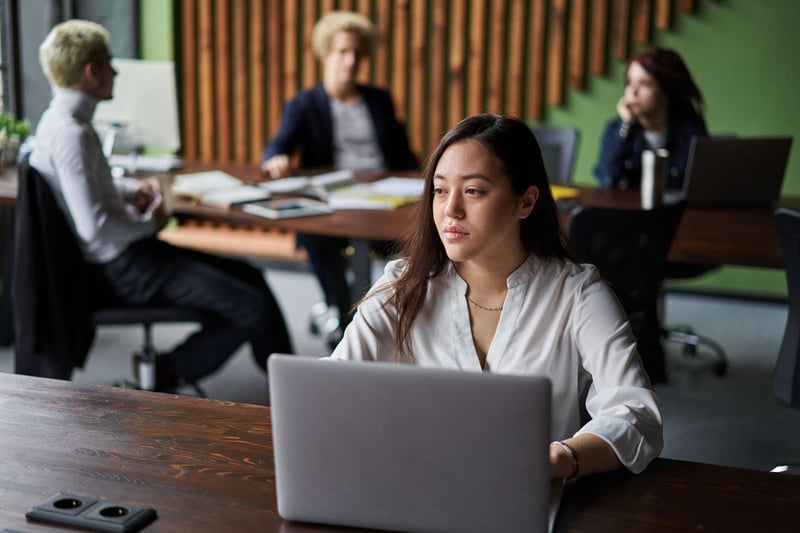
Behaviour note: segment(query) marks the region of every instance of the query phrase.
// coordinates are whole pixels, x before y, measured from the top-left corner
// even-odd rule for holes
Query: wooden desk
[[[153,532],[217,532],[232,531],[287,532],[324,531],[324,527],[284,522],[276,512],[270,414],[267,407],[97,386],[0,373],[0,526],[22,532],[64,531],[57,528],[26,522],[24,513],[58,491],[100,497],[125,504],[155,508],[160,518],[147,529]],[[797,531],[797,511],[800,507],[800,477],[670,460],[657,459],[642,476],[620,472],[581,479],[566,488],[555,530],[559,531],[622,532],[631,531]]]
[[[710,208],[688,207],[684,214],[668,256],[671,262],[696,264],[783,268],[778,239],[773,220],[773,208]],[[352,262],[356,281],[353,291],[356,298],[360,297],[372,283],[369,259],[369,240],[393,240],[403,237],[411,223],[414,206],[409,206],[389,211],[340,211],[328,216],[272,221],[249,215],[235,209],[230,211],[178,203],[175,210],[180,217],[199,218],[243,225],[258,225],[294,231],[352,238],[355,251]],[[635,209],[640,207],[639,191],[582,187],[578,202],[585,205]],[[258,181],[262,179],[257,168],[251,165],[189,163],[183,173],[218,168],[247,181]],[[800,197],[780,200],[779,206],[800,209]],[[568,212],[562,214],[562,224],[568,223]]]

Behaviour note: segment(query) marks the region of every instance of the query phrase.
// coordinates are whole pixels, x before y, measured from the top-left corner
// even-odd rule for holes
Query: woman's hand
[[[261,171],[273,179],[283,178],[291,175],[290,159],[288,155],[282,154],[281,155],[277,155],[265,161],[261,165]]]
[[[636,121],[636,117],[626,102],[624,95],[618,101],[616,108],[618,114],[622,121],[629,124]]]

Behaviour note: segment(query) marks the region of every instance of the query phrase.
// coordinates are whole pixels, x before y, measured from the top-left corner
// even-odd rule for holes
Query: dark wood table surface
[[[771,268],[783,269],[779,245],[772,215],[775,207],[787,207],[800,210],[800,197],[783,198],[774,206],[754,208],[723,208],[689,207],[684,214],[671,248],[669,258],[671,262]],[[327,216],[271,221],[247,214],[235,209],[227,210],[176,202],[177,216],[185,218],[198,218],[236,225],[273,227],[294,231],[346,237],[362,240],[377,240],[396,239],[403,236],[409,225],[414,206],[385,211],[343,210]],[[580,186],[581,195],[578,201],[583,204],[623,208],[640,208],[639,191],[611,190]],[[256,182],[263,179],[256,165],[245,164],[190,161],[179,172],[191,172],[215,169],[222,170],[249,182]],[[3,168],[0,177],[0,205],[13,205],[16,193],[16,174],[14,168]],[[569,219],[566,212],[563,217],[564,222]]]
[[[129,505],[155,508],[159,518],[146,529],[151,532],[292,532],[344,530],[282,521],[276,510],[270,415],[268,407],[91,385],[0,373],[0,528],[27,533],[65,531],[59,528],[26,521],[25,512],[57,492],[97,497]],[[800,507],[800,477],[657,458],[644,474],[636,476],[622,471],[580,479],[566,487],[555,530],[581,532],[704,531],[797,531],[797,511]]]

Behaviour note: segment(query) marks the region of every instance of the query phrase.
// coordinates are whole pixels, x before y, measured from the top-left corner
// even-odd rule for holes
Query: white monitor
[[[180,149],[181,143],[178,119],[177,98],[174,63],[170,61],[157,61],[114,58],[113,65],[118,73],[114,86],[113,99],[99,103],[96,110],[94,124],[101,138],[115,125],[119,127],[115,143],[116,151],[126,151],[150,148],[162,151],[174,152]]]

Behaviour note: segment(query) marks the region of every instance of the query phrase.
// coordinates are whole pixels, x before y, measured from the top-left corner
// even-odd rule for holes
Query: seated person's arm
[[[606,126],[602,135],[600,152],[598,160],[594,168],[594,175],[602,187],[617,187],[625,175],[625,161],[632,151],[633,139],[620,118],[609,122]]]
[[[301,105],[295,99],[288,102],[284,107],[281,124],[278,132],[265,148],[260,169],[270,178],[274,179],[291,176],[291,161],[290,157],[300,143],[303,122]]]
[[[636,473],[641,472],[661,451],[663,445],[662,420],[657,398],[641,362],[636,343],[624,312],[608,285],[596,274],[582,289],[575,302],[578,316],[571,329],[579,351],[583,368],[592,376],[593,383],[586,401],[586,408],[592,419],[564,442],[575,443],[581,474],[611,469],[619,464]],[[609,449],[618,461],[611,461]]]
[[[261,171],[269,177],[275,179],[286,177],[291,175],[291,170],[290,157],[285,154],[279,154],[263,161],[261,165]]]
[[[91,178],[99,172],[104,172],[103,168],[95,168],[82,154],[93,153],[86,146],[93,142],[89,137],[90,133],[86,131],[72,135],[65,135],[66,141],[59,145],[53,153],[53,166],[57,169],[60,186],[68,210],[78,233],[85,242],[91,242],[101,237],[110,240],[128,240],[152,236],[157,229],[155,221],[150,217],[143,217],[141,213],[126,201],[122,192],[115,188],[116,195],[101,191],[100,180]]]
[[[564,448],[556,444],[550,445],[551,478],[570,478],[574,476],[582,476],[595,473],[616,470],[622,465],[610,445],[600,438],[591,434],[581,434],[563,441],[573,452],[575,456],[575,461]]]

